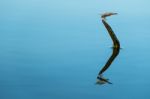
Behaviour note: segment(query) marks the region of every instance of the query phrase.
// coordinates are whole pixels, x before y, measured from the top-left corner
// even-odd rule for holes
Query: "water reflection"
[[[104,83],[113,84],[109,81],[110,80],[103,77],[103,73],[108,69],[114,60],[118,55],[120,51],[120,43],[115,34],[110,26],[105,20],[105,18],[102,18],[102,22],[107,30],[113,42],[113,48],[112,46],[113,51],[112,49],[112,54],[104,66],[99,72],[98,76],[97,77],[97,84],[106,84]]]

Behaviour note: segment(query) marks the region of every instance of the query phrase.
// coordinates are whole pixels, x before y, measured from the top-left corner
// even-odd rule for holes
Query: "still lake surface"
[[[0,2],[0,99],[99,99],[150,99],[150,23],[150,12],[148,12],[150,1],[148,0],[130,1],[128,0],[124,1],[120,0],[114,1],[108,1],[96,0],[92,1],[88,0],[59,0],[61,1],[53,0],[4,0]],[[112,52],[111,48],[112,44],[111,40],[106,30],[101,21],[99,13],[102,13],[106,11],[111,11],[120,13],[116,16],[113,16],[107,19],[107,21],[115,32],[120,41],[122,49],[121,48],[120,53],[110,67],[104,74],[105,77],[110,79],[113,84],[96,85],[96,78],[99,71],[105,64]]]

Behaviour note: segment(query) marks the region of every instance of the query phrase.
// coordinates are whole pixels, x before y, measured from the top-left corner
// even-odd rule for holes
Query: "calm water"
[[[0,99],[85,99],[139,99],[146,99],[150,98],[150,67],[149,63],[150,57],[150,45],[149,47],[150,39],[150,12],[148,11],[150,3],[149,0],[124,0],[110,1],[96,0],[92,1],[88,0],[59,0],[61,1],[53,0],[1,0],[0,3]],[[100,19],[99,13],[102,13],[106,11],[111,11],[118,12],[120,15],[110,17],[107,21],[112,27],[120,41],[123,49],[121,49],[120,53],[109,69],[103,74],[114,84],[95,85],[97,75],[100,69],[102,68],[112,52],[112,43],[110,38]]]

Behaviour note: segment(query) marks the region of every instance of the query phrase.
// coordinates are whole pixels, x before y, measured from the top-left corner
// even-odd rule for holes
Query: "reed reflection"
[[[106,84],[104,83],[113,84],[109,81],[110,80],[103,77],[103,73],[107,70],[118,55],[120,51],[120,43],[118,39],[110,26],[106,21],[106,19],[104,19],[108,16],[115,15],[118,13],[105,13],[101,16],[102,18],[102,22],[107,30],[113,42],[113,46],[112,49],[113,47],[112,54],[106,63],[103,67],[99,72],[97,78],[97,84]]]

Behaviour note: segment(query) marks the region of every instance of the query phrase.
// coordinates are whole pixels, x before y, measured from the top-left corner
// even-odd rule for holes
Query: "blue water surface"
[[[150,99],[150,67],[149,63],[150,57],[150,27],[150,12],[148,11],[150,7],[150,0],[113,0],[109,1],[103,0],[1,0],[0,3],[0,99]],[[113,84],[96,85],[96,78],[99,71],[105,64],[112,52],[111,45],[112,47],[112,42],[107,32],[100,19],[100,13],[109,12],[118,12],[118,15],[108,18],[107,21],[112,27],[120,41],[122,49],[121,49],[120,53],[108,70],[104,74]]]

